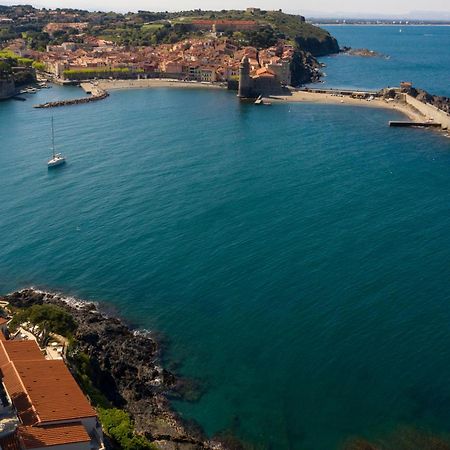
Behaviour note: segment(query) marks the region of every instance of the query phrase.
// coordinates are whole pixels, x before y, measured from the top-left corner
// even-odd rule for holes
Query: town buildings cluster
[[[28,56],[43,63],[47,72],[62,80],[68,72],[86,72],[86,68],[104,73],[121,69],[143,77],[160,77],[207,82],[225,82],[238,79],[239,65],[244,56],[248,56],[253,76],[275,77],[282,85],[289,85],[291,81],[291,73],[290,66],[294,50],[293,46],[282,42],[275,46],[258,51],[255,47],[241,47],[232,39],[212,34],[206,37],[187,39],[174,44],[161,44],[156,46],[136,47],[130,48],[119,46],[112,42],[84,34],[82,43],[66,42],[59,45],[49,45],[44,53],[27,49],[25,41],[18,39],[10,44],[9,48],[19,55]],[[60,30],[73,24],[51,23],[46,26],[48,30]],[[77,26],[82,28],[84,24],[79,22]]]
[[[96,412],[90,404],[73,377],[58,351],[42,350],[31,334],[21,332],[10,338],[6,319],[0,317],[0,449],[5,450],[100,450],[104,448],[102,431]]]

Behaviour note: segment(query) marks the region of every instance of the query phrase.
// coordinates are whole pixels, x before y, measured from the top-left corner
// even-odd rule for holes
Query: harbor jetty
[[[412,127],[433,128],[440,128],[442,124],[435,122],[426,122],[404,121],[389,121],[389,126],[392,127]]]
[[[48,108],[73,105],[83,104],[92,102],[102,100],[108,97],[109,95],[107,91],[93,85],[92,84],[92,89],[88,92],[84,90],[92,96],[82,98],[72,99],[63,100],[34,105],[34,108]]]
[[[342,89],[328,89],[314,88],[291,89],[289,95],[277,96],[269,96],[268,99],[275,101],[332,104],[337,104],[353,106],[359,106],[380,108],[393,110],[401,113],[408,117],[409,121],[390,121],[388,126],[395,127],[420,127],[446,131],[450,130],[450,114],[445,110],[433,104],[414,97],[406,90],[401,86],[396,88],[388,88],[378,91],[358,91]]]

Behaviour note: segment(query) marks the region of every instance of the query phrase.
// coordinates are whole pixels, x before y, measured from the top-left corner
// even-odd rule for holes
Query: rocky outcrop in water
[[[88,103],[105,99],[109,96],[108,92],[100,89],[97,89],[92,96],[76,99],[72,99],[57,101],[34,105],[34,108],[48,108],[73,105],[80,104]]]
[[[159,361],[160,352],[156,340],[149,334],[133,330],[119,319],[103,314],[94,303],[68,301],[59,295],[28,289],[7,295],[4,299],[14,306],[24,308],[37,304],[49,303],[57,305],[68,311],[77,323],[75,351],[88,355],[92,371],[91,378],[94,385],[117,407],[125,409],[134,419],[136,431],[145,435],[160,448],[164,450],[222,450],[226,447],[220,443],[207,440],[199,428],[185,424],[171,409],[166,395],[179,393],[183,383],[171,373],[160,366]]]
[[[343,47],[340,52],[351,56],[355,56],[372,58],[376,57],[380,58],[384,58],[388,59],[389,57],[381,53],[366,48],[362,48],[356,49],[349,47]]]

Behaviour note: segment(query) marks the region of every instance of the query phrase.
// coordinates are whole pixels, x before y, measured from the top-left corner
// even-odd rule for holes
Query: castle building
[[[250,75],[250,65],[248,57],[244,56],[239,67],[239,78],[238,97],[242,99],[254,97],[252,90],[252,85]]]
[[[283,89],[282,84],[288,81],[283,71],[281,69],[279,74],[267,67],[262,67],[251,72],[251,68],[248,56],[244,56],[239,67],[239,73],[238,96],[241,100],[256,98],[261,95],[279,95],[283,93]],[[277,75],[283,75],[282,79]]]

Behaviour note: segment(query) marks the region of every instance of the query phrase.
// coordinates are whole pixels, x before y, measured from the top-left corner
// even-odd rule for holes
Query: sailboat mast
[[[54,159],[55,157],[55,153],[54,136],[54,120],[52,115],[51,120],[52,137],[52,153]]]

